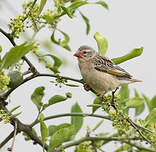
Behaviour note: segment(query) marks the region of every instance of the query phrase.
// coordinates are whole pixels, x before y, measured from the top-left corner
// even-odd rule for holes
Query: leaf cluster
[[[151,150],[156,149],[156,132],[155,128],[156,122],[156,95],[151,100],[144,94],[138,92],[135,88],[133,97],[130,96],[130,90],[127,85],[121,87],[118,93],[114,98],[116,109],[111,106],[112,96],[111,94],[106,95],[103,102],[100,101],[98,97],[95,97],[93,104],[87,106],[92,107],[92,112],[86,115],[88,116],[92,116],[110,120],[115,131],[113,134],[106,130],[99,133],[96,132],[99,127],[103,124],[104,120],[100,121],[92,128],[87,126],[85,135],[77,141],[74,141],[75,137],[81,129],[82,129],[85,115],[81,107],[77,102],[72,105],[71,110],[68,114],[70,117],[70,122],[61,123],[57,125],[52,122],[49,126],[45,121],[53,118],[51,117],[47,117],[43,114],[46,109],[52,107],[57,104],[58,106],[63,102],[68,102],[72,97],[72,93],[66,91],[65,95],[55,94],[44,103],[44,97],[46,92],[45,87],[41,85],[34,90],[31,96],[31,100],[37,109],[38,113],[37,117],[32,124],[24,126],[26,129],[21,130],[26,140],[33,140],[38,143],[43,147],[43,151],[47,150],[48,152],[65,151],[67,147],[75,146],[74,152],[90,152],[100,150],[102,151],[103,147],[108,143],[115,140],[121,142],[121,145],[117,148],[116,152],[127,151],[135,151],[137,152],[146,151],[143,142],[147,142],[146,138],[150,140],[151,144],[147,143],[147,147]],[[48,4],[48,0],[40,0],[38,4],[36,0],[33,1],[25,2],[23,5],[23,13],[11,20],[8,26],[11,32],[8,34],[0,29],[0,32],[6,36],[14,46],[0,58],[0,89],[2,92],[1,100],[7,98],[17,87],[30,80],[39,76],[47,76],[56,77],[55,81],[51,80],[50,82],[55,84],[56,87],[64,85],[72,87],[78,87],[77,84],[68,83],[68,80],[74,81],[83,84],[83,81],[68,77],[60,76],[60,68],[64,63],[60,57],[58,56],[56,51],[49,52],[52,43],[60,46],[66,50],[71,51],[70,42],[70,36],[61,29],[58,29],[58,24],[64,16],[68,16],[69,20],[75,17],[77,11],[86,24],[86,34],[88,35],[90,31],[90,21],[80,8],[82,8],[90,4],[95,5],[100,5],[108,10],[108,6],[107,3],[101,0],[90,1],[84,0],[54,0],[54,6],[49,9],[45,9]],[[50,34],[50,46],[48,42],[44,46],[48,51],[39,52],[39,45],[32,40],[39,31],[48,26],[51,31]],[[21,106],[17,106],[10,110],[6,110],[6,106],[0,103],[0,120],[2,121],[14,123],[14,118],[21,114],[21,112],[13,113]],[[132,49],[129,53],[128,53],[120,57],[113,58],[112,60],[116,65],[126,61],[141,55],[143,51],[143,47]],[[109,49],[108,40],[97,32],[94,37],[97,43],[98,50],[100,54],[105,55]],[[43,63],[50,73],[40,74],[34,66],[32,62],[27,59],[26,56],[31,51],[37,58],[40,63]],[[18,45],[15,44],[14,39],[20,37],[23,32],[25,32],[26,28],[29,28],[33,30],[33,34],[30,40],[26,39],[26,42]],[[139,115],[143,114],[147,105],[149,112],[144,120],[137,119]],[[130,121],[129,112],[133,109],[135,118],[134,122]],[[21,69],[26,62],[29,70],[21,72]],[[40,134],[37,133],[34,126],[39,123],[40,125]],[[64,113],[59,115],[51,115],[55,118],[67,116]],[[104,114],[100,115],[95,114],[100,108]],[[62,38],[58,38],[58,34],[62,35]],[[0,52],[2,51],[2,47],[0,45]],[[22,59],[25,63],[20,63]],[[32,129],[27,131],[27,127]]]

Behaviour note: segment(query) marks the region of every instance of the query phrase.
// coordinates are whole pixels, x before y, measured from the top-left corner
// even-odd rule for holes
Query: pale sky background
[[[156,85],[156,74],[155,70],[156,62],[156,23],[155,19],[156,9],[156,0],[107,0],[110,9],[108,11],[101,6],[95,5],[82,6],[80,9],[90,20],[91,26],[91,32],[89,36],[85,36],[85,25],[79,14],[76,12],[76,17],[72,20],[67,17],[63,18],[59,25],[61,29],[69,34],[71,38],[70,45],[73,51],[69,52],[56,45],[54,49],[58,50],[58,55],[65,55],[70,61],[67,68],[62,67],[61,69],[62,75],[69,76],[76,78],[81,78],[76,59],[73,54],[80,45],[86,44],[96,49],[97,49],[96,43],[92,36],[97,32],[104,36],[108,39],[109,45],[107,56],[110,58],[117,57],[125,54],[131,50],[138,47],[144,47],[143,54],[139,57],[128,61],[120,65],[120,66],[124,68],[136,78],[141,80],[144,82],[130,85],[132,96],[134,88],[144,93],[151,98],[156,94],[155,83]],[[84,112],[91,112],[90,108],[86,107],[87,104],[91,104],[93,100],[93,94],[84,91],[82,85],[78,88],[63,87],[61,89],[49,83],[50,78],[38,78],[26,83],[20,87],[11,95],[10,101],[11,103],[7,106],[10,109],[18,105],[22,106],[16,111],[22,111],[22,114],[18,118],[25,123],[31,123],[36,118],[37,110],[30,100],[30,96],[35,88],[42,85],[46,86],[46,95],[44,99],[45,103],[51,96],[57,94],[63,95],[70,90],[73,94],[73,98],[66,102],[54,105],[53,107],[48,108],[44,114],[47,116],[56,114],[69,112],[72,105],[77,101],[81,106]],[[9,18],[18,15],[21,11],[22,0],[0,0],[0,27],[7,30],[7,25],[9,21]],[[19,134],[16,138],[14,152],[29,151],[35,152],[36,151],[42,151],[41,147],[37,145],[34,146],[31,141],[27,142],[23,139],[22,135]],[[0,126],[0,142],[12,131],[13,127],[10,124],[4,125],[1,121]],[[101,119],[85,118],[85,121],[79,137],[84,135],[86,126],[88,125],[92,127]],[[48,125],[53,124],[58,125],[64,122],[70,122],[70,117],[63,117],[65,118],[56,119],[46,122]],[[0,34],[0,44],[6,52],[11,46],[7,39]],[[51,34],[50,30],[42,30],[35,39],[50,38]],[[99,128],[96,132],[101,132],[111,130],[111,126],[110,122],[104,121],[104,125]],[[104,149],[106,151],[113,152],[113,148],[114,144],[107,144]],[[11,145],[11,141],[0,151],[4,152]],[[33,60],[34,64],[37,66],[38,62],[29,55],[27,56]],[[23,43],[23,39],[16,41],[18,44]],[[147,109],[141,117],[144,118],[147,114]],[[15,11],[8,7],[7,3],[13,7]],[[41,71],[45,71],[40,67],[37,68]],[[35,127],[39,132],[39,126]]]

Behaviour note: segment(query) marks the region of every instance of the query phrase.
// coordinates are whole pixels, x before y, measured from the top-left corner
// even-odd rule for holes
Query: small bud
[[[72,93],[71,92],[67,92],[66,95],[67,98],[72,98]]]

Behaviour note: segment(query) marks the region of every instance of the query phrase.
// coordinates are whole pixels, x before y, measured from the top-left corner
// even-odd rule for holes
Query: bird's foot
[[[87,92],[88,91],[91,89],[87,84],[88,83],[84,83],[84,88]]]
[[[99,93],[97,94],[96,94],[99,98],[101,102],[105,99],[104,98],[105,93]]]

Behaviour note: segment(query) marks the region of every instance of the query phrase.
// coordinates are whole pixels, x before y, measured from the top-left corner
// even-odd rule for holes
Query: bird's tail
[[[133,79],[129,79],[129,81],[134,82],[143,82],[141,80]]]
[[[143,82],[140,80],[130,78],[132,79],[130,79],[126,78],[128,79],[120,80],[120,81],[121,84],[119,85],[123,85],[137,82]]]

